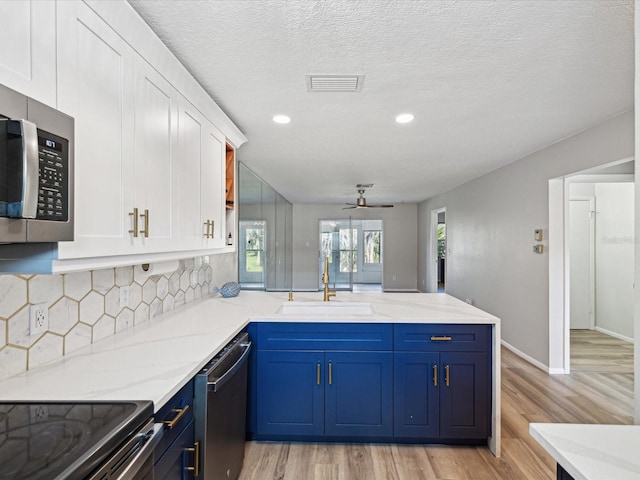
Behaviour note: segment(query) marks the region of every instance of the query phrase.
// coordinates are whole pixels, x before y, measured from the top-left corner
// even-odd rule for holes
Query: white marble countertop
[[[610,425],[576,424],[530,423],[530,433],[545,449],[575,480],[623,480],[640,479],[640,425]]]
[[[301,315],[281,315],[276,313],[288,297],[287,292],[274,293],[242,291],[238,297],[227,299],[216,296],[204,298],[71,353],[61,358],[0,382],[0,401],[89,400],[153,400],[156,412],[211,359],[231,339],[251,321],[301,321]],[[369,315],[304,315],[307,321],[444,323],[499,324],[496,317],[445,294],[389,293],[340,293],[330,302],[369,302],[375,312]],[[303,293],[295,292],[295,301],[322,301],[322,292]]]

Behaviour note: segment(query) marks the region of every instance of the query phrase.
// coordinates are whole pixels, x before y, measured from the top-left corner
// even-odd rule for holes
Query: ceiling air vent
[[[307,90],[310,92],[357,92],[361,91],[364,79],[364,75],[306,75]]]

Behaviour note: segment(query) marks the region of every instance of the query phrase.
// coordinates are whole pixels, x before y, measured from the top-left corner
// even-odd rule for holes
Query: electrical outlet
[[[36,304],[30,305],[30,318],[29,331],[30,335],[34,335],[40,333],[45,332],[49,329],[48,308],[47,303]]]
[[[121,286],[119,292],[120,297],[119,298],[119,304],[120,308],[122,308],[127,307],[129,299],[129,286]]]

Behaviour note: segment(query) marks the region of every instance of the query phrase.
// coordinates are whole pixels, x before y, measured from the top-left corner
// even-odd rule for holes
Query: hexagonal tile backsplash
[[[34,367],[150,319],[209,293],[212,280],[212,267],[200,257],[180,261],[176,271],[160,275],[152,275],[143,280],[135,279],[133,266],[63,274],[45,275],[0,275],[0,380]],[[47,303],[49,320],[49,331],[29,336],[29,305]],[[128,303],[120,307],[120,288],[129,286]]]

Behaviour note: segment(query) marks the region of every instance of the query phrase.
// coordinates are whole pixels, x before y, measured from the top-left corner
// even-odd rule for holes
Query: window
[[[321,232],[321,259],[327,258],[329,259],[329,263],[333,263],[332,255],[332,251],[333,247],[332,243],[333,234],[330,232]]]
[[[380,256],[381,248],[381,231],[377,230],[373,231],[369,230],[370,231],[365,230],[363,233],[363,239],[364,247],[363,251],[364,257],[364,263],[369,264],[377,264],[381,263],[381,254]]]
[[[357,229],[340,229],[339,231],[340,262],[340,272],[357,272]]]
[[[263,259],[264,237],[264,228],[246,228],[246,244],[245,248],[246,256],[246,266],[245,268],[247,272],[263,272]]]

